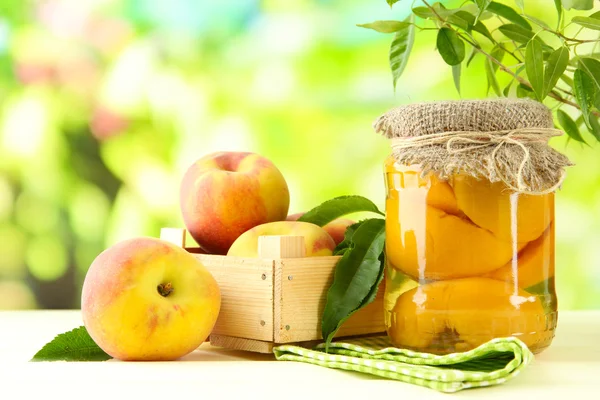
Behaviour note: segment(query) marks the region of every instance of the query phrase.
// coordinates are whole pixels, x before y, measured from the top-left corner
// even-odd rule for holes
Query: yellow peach
[[[467,351],[497,337],[516,336],[532,348],[547,346],[551,338],[546,330],[544,310],[539,299],[523,290],[513,292],[511,286],[499,281],[487,278],[467,278],[461,279],[435,282],[417,287],[402,294],[391,312],[388,334],[395,345],[434,353],[447,353],[455,351]]]
[[[528,242],[539,238],[549,225],[553,218],[554,202],[554,194],[538,195],[529,195],[512,192],[501,182],[491,183],[485,180],[479,180],[466,175],[456,175],[451,181],[459,208],[472,221],[479,226],[490,231],[499,238],[506,241]]]
[[[306,256],[331,256],[336,245],[330,235],[322,228],[317,225],[311,223],[294,221],[280,221],[259,225],[245,232],[236,240],[230,248],[227,254],[228,256],[249,257],[254,258],[258,257],[258,238],[261,236],[276,235],[293,236],[303,236],[305,242]]]
[[[346,218],[338,218],[334,220],[323,226],[323,228],[333,239],[336,245],[336,246],[344,240],[345,232],[348,226],[352,225],[357,222]],[[286,219],[286,221],[295,221],[299,219],[305,213],[297,213],[289,215]]]
[[[152,238],[135,238],[115,244],[96,257],[86,275],[83,286],[81,306],[84,325],[92,338],[106,353],[119,360],[174,360],[194,350],[206,340],[213,328],[220,310],[221,298],[219,286],[208,270],[193,256],[181,248],[168,242]]]
[[[266,158],[254,153],[236,152],[219,152],[204,156],[188,168],[182,180],[180,191],[180,205],[184,222],[191,235],[202,249],[211,254],[226,254],[232,243],[245,231],[261,224],[286,219],[290,200],[288,187],[284,178],[278,169]]]

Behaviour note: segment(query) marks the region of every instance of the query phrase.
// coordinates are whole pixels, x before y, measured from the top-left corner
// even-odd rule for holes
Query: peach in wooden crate
[[[186,248],[186,229],[162,228],[161,238],[183,247],[194,255],[212,273],[220,287],[222,299],[220,315],[210,336],[211,345],[271,354],[274,345],[318,341],[322,340],[321,329],[321,320],[328,290],[332,282],[335,266],[341,256],[305,257],[304,236],[259,236],[259,258],[234,257],[217,255],[197,254],[193,248]],[[335,338],[385,333],[383,306],[383,291],[380,287],[376,300],[353,314],[339,329]]]

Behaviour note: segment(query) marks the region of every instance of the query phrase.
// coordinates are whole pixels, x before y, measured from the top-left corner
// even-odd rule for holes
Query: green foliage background
[[[416,101],[460,98],[453,86],[451,70],[435,50],[435,32],[418,32],[410,60],[394,92],[387,58],[391,37],[355,26],[375,20],[404,19],[411,4],[403,1],[391,8],[382,0],[231,0],[209,1],[181,0],[55,0],[39,1],[5,0],[0,3],[0,294],[0,309],[78,308],[82,281],[93,258],[105,248],[122,239],[139,235],[157,236],[162,226],[183,226],[178,205],[178,185],[183,172],[198,157],[217,150],[255,151],[271,159],[287,178],[292,197],[290,213],[302,211],[335,196],[360,193],[384,208],[382,163],[389,151],[387,142],[373,133],[372,121],[393,106]],[[560,309],[600,308],[600,150],[594,141],[589,147],[563,137],[552,140],[552,145],[575,161],[556,200],[557,236],[557,287]],[[462,98],[487,97],[484,62],[476,59],[462,78]],[[544,20],[555,10],[552,0],[524,1],[528,12]]]

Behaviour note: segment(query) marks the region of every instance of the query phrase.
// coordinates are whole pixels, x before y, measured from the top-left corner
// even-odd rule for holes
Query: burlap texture
[[[447,179],[453,175],[460,173],[495,182],[502,181],[515,191],[533,194],[539,194],[552,191],[560,185],[565,174],[564,168],[572,164],[567,157],[547,145],[548,137],[556,136],[551,111],[541,103],[526,99],[495,99],[491,100],[467,100],[418,103],[396,107],[379,117],[374,124],[375,130],[394,142],[392,153],[396,161],[404,165],[420,165],[423,175],[434,172],[442,179]],[[445,133],[444,140],[433,143],[426,138]]]

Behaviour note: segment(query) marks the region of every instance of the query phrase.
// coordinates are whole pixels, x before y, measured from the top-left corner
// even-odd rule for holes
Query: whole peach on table
[[[240,236],[233,244],[228,252],[227,256],[250,257],[258,257],[258,238],[261,236],[276,235],[293,236],[303,236],[305,243],[305,257],[316,256],[331,256],[336,245],[330,235],[322,228],[317,225],[311,223],[294,221],[278,221],[257,226],[249,230]]]
[[[352,225],[357,222],[346,218],[339,218],[334,220],[323,226],[323,228],[333,239],[336,245],[342,242],[344,239],[345,232],[348,226]],[[297,221],[305,213],[295,213],[287,216],[286,221]]]
[[[183,177],[180,190],[180,205],[185,226],[200,247],[212,254],[225,254],[236,239],[244,232],[260,224],[284,220],[288,211],[290,199],[288,187],[283,176],[273,163],[266,158],[254,153],[244,152],[217,152],[202,157],[188,168]]]
[[[145,361],[156,360],[173,360],[190,353],[206,340],[215,325],[220,310],[221,298],[219,286],[209,271],[193,256],[181,248],[162,240],[151,238],[134,238],[115,244],[96,257],[86,275],[82,291],[82,314],[85,327],[94,341],[107,353],[116,359]]]

